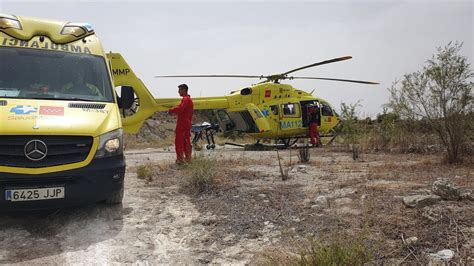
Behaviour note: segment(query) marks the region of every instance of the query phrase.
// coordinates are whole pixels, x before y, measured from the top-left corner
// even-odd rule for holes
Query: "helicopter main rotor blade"
[[[243,78],[263,78],[266,76],[247,75],[158,75],[160,76],[155,76],[155,78],[176,78],[180,77],[199,78]]]
[[[284,76],[294,72],[308,68],[326,64],[333,63],[350,59],[353,57],[351,56],[343,56],[345,57],[341,57],[323,61],[305,66],[294,69],[284,73],[281,74]]]
[[[292,79],[306,79],[321,80],[338,81],[355,83],[366,84],[376,85],[381,84],[377,82],[367,81],[356,80],[344,79],[328,78],[310,77],[289,77],[290,81]]]

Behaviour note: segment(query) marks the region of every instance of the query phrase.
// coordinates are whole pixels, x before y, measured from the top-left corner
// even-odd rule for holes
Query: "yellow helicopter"
[[[375,82],[343,79],[312,77],[299,77],[289,76],[289,74],[305,69],[322,65],[351,59],[351,56],[344,56],[304,66],[282,73],[263,76],[245,75],[181,75],[155,76],[159,78],[256,78],[264,80],[252,86],[233,91],[229,95],[217,97],[211,97],[193,98],[195,110],[213,109],[221,128],[224,132],[237,131],[248,134],[257,140],[266,139],[276,139],[287,147],[293,145],[300,138],[308,138],[309,118],[307,112],[307,106],[319,106],[320,114],[320,120],[319,131],[322,136],[335,137],[334,128],[339,124],[340,119],[329,103],[323,99],[314,96],[310,93],[297,89],[288,84],[281,84],[280,80],[307,79],[338,81],[368,84],[380,84]],[[170,107],[178,104],[180,99],[155,99],[159,105]]]
[[[247,134],[259,141],[263,139],[273,139],[287,147],[291,146],[300,138],[307,138],[309,134],[309,119],[306,108],[311,105],[319,106],[320,121],[319,130],[321,137],[335,137],[334,128],[340,123],[340,119],[329,103],[325,100],[314,96],[310,93],[297,89],[288,84],[281,84],[280,80],[307,79],[337,81],[367,84],[380,84],[376,82],[344,79],[313,77],[301,77],[289,76],[289,74],[305,69],[322,65],[351,59],[351,56],[344,56],[311,64],[288,71],[284,73],[268,75],[179,75],[155,76],[159,78],[254,78],[263,80],[254,85],[233,91],[228,95],[213,97],[201,97],[193,98],[194,110],[214,110],[220,127],[224,132],[235,131]],[[137,131],[144,119],[150,116],[157,111],[166,111],[170,108],[179,104],[181,98],[167,98],[153,99],[150,93],[134,74],[119,54],[109,54],[115,86],[122,86],[120,105],[124,110],[133,106],[133,116],[123,118],[125,131],[129,123],[133,129],[128,131]]]

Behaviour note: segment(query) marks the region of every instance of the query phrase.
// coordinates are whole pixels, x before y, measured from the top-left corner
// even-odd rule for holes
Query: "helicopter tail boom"
[[[223,97],[198,97],[196,98],[192,98],[193,103],[194,107],[194,110],[206,110],[225,109],[229,108],[229,104],[227,98]],[[180,104],[181,98],[158,98],[154,100],[159,107],[160,111],[165,111]]]

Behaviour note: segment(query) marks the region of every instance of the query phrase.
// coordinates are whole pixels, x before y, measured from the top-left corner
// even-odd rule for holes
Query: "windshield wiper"
[[[75,97],[54,97],[50,98],[42,97],[29,97],[27,98],[22,98],[25,99],[30,99],[47,100],[56,100],[73,101],[78,101],[95,102],[102,102],[100,101],[91,99],[87,99]]]
[[[95,102],[107,102],[109,101],[101,100],[87,99],[75,97],[53,97],[49,98],[43,97],[16,97],[4,96],[0,96],[0,98],[19,99],[26,99],[45,100],[57,100],[72,101],[76,101]]]
[[[50,99],[59,100],[75,101],[79,101],[94,102],[99,102],[101,101],[91,99],[87,99],[75,97],[60,97],[56,98],[52,98]]]

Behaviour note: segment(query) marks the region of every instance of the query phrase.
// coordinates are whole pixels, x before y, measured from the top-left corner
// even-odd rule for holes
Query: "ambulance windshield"
[[[46,99],[55,100],[73,100],[84,101],[113,102],[112,86],[107,71],[107,67],[103,57],[86,54],[76,54],[63,52],[38,50],[21,48],[0,48],[0,98]]]

